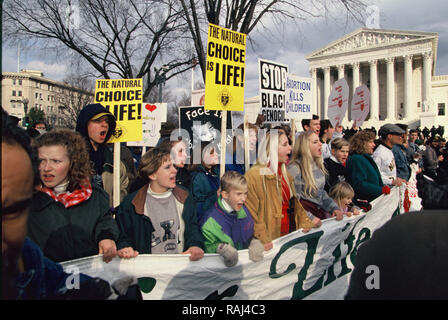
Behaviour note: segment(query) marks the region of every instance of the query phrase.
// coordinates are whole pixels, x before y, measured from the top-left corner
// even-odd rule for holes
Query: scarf
[[[36,187],[38,191],[46,193],[48,195],[54,200],[63,204],[65,208],[70,208],[68,207],[74,206],[83,202],[87,200],[91,197],[92,193],[92,188],[91,184],[87,180],[87,186],[82,185],[77,189],[72,192],[67,191],[56,194],[54,189],[41,186]]]
[[[282,163],[278,163],[278,175],[281,180],[282,194],[282,210],[281,231],[281,236],[285,235],[289,233],[289,227],[290,225],[288,212],[289,206],[289,202],[291,195],[289,187],[281,169]]]

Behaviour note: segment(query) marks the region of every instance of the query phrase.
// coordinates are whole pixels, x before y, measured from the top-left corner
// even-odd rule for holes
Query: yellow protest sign
[[[245,71],[246,49],[246,34],[223,28],[213,24],[209,24],[207,51],[206,73],[205,94],[205,109],[210,110],[244,111],[244,89]]]
[[[108,142],[119,142],[138,141],[142,140],[142,79],[96,79],[95,103],[99,103],[115,116],[117,123],[116,128]]]

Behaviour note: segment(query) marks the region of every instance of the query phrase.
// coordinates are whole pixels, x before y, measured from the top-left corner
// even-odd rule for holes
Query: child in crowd
[[[333,136],[333,134],[335,130],[333,126],[330,121],[331,120],[325,119],[324,119],[320,121],[320,125],[319,138],[322,144],[322,156],[324,160],[330,157],[331,155],[331,140]]]
[[[328,193],[332,187],[341,181],[346,181],[346,174],[345,163],[348,157],[349,153],[349,142],[342,138],[335,138],[331,143],[331,157],[324,160],[324,164],[328,174],[327,178],[326,176],[325,191]]]
[[[205,253],[218,253],[224,256],[226,266],[233,266],[238,260],[238,255],[237,250],[250,249],[250,256],[252,260],[253,247],[258,246],[258,252],[256,261],[262,259],[264,248],[260,241],[253,238],[254,222],[248,210],[244,204],[247,198],[248,189],[245,177],[236,171],[227,171],[221,178],[220,196],[214,206],[206,211],[204,215],[204,222],[201,227],[205,240]]]
[[[330,191],[329,196],[336,202],[343,213],[349,217],[353,214],[357,216],[360,212],[360,208],[352,204],[352,200],[354,196],[354,191],[350,184],[344,181],[342,181],[333,186]]]
[[[213,205],[217,200],[217,192],[219,188],[220,179],[219,176],[219,158],[216,145],[208,142],[201,142],[201,164],[193,164],[190,168],[191,172],[191,180],[189,188],[191,194],[196,202],[198,223],[201,224],[205,211],[213,206]]]

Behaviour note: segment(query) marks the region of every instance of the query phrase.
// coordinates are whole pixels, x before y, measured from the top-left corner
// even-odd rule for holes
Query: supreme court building
[[[435,76],[437,56],[438,33],[361,28],[309,54],[306,58],[310,64],[310,71],[315,88],[314,105],[317,105],[317,111],[321,118],[327,118],[328,99],[334,82],[341,78],[345,77],[350,88],[349,97],[349,110],[354,89],[363,84],[367,85],[371,94],[370,113],[362,127],[379,126],[387,122],[392,123],[406,123],[412,128],[419,126],[448,126],[448,75]],[[351,125],[350,110],[342,123],[345,127]]]

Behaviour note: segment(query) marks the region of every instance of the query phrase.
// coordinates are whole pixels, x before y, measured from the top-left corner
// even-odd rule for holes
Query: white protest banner
[[[264,123],[280,123],[285,121],[285,108],[284,101],[285,97],[286,75],[288,71],[288,66],[279,63],[261,59],[258,59],[259,65],[260,93],[260,106],[261,112],[265,117]]]
[[[117,280],[130,275],[136,277],[144,299],[174,299],[178,300],[221,299],[225,298],[257,300],[262,299],[343,299],[346,293],[357,252],[360,245],[371,238],[373,232],[394,216],[400,214],[400,190],[395,186],[389,195],[383,195],[371,202],[372,208],[369,212],[337,221],[333,218],[324,220],[321,227],[305,233],[299,230],[277,239],[273,241],[273,249],[264,253],[264,259],[258,262],[253,262],[249,259],[248,250],[239,250],[239,262],[233,267],[225,268],[222,257],[216,254],[206,254],[201,260],[193,262],[185,255],[140,255],[130,260],[115,258],[110,263],[104,263],[100,255],[65,262],[61,264],[67,270],[71,268],[94,277],[100,277],[112,283]]]
[[[132,146],[141,147],[145,146],[150,147],[156,146],[160,136],[161,123],[167,121],[167,103],[143,103],[142,114],[142,140],[138,141],[127,142],[127,146]]]
[[[328,118],[333,126],[334,127],[342,123],[342,121],[347,111],[348,106],[348,102],[349,88],[346,80],[343,78],[335,82],[332,90],[328,99]]]
[[[313,114],[315,113],[315,106],[312,105],[313,97],[315,88],[313,88],[312,83],[312,78],[306,78],[297,76],[293,74],[288,73],[286,77],[285,104],[285,119],[293,119],[297,121],[304,119],[311,119]]]
[[[356,127],[360,127],[363,123],[369,113],[370,107],[370,92],[366,85],[362,85],[357,87],[354,93],[353,98],[351,104],[351,117]]]

